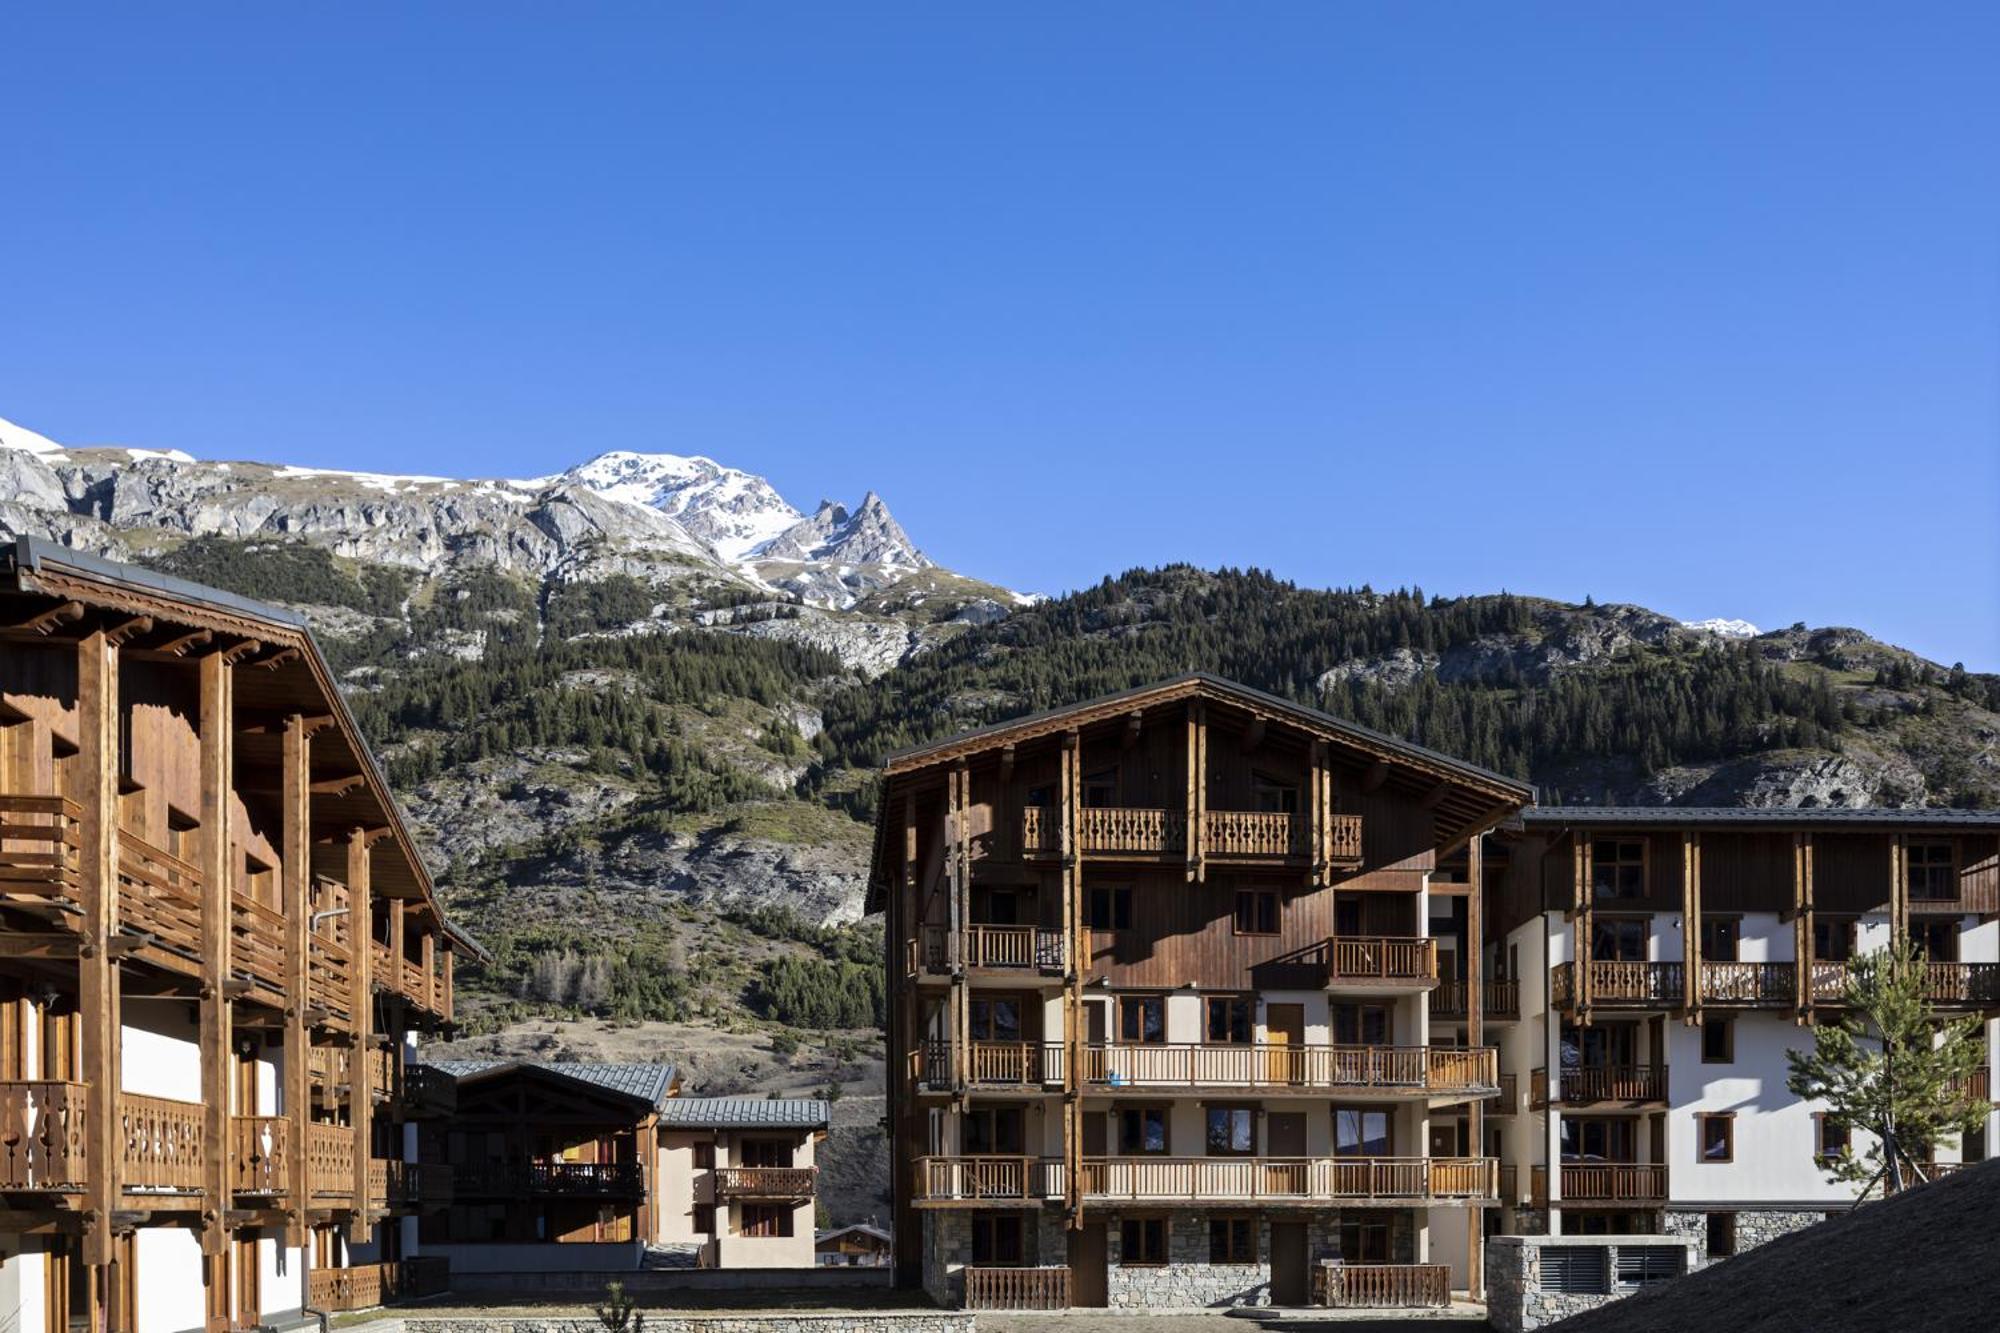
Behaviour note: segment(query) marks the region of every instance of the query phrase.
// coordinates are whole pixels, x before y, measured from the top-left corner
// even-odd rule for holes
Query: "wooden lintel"
[[[218,655],[225,666],[236,666],[262,650],[262,642],[252,639],[242,639],[230,646],[221,649]]]
[[[81,602],[69,601],[59,604],[25,620],[6,627],[11,630],[45,637],[59,627],[80,620],[85,612]]]
[[[103,632],[107,643],[113,647],[121,646],[135,636],[152,631],[154,620],[149,616],[134,616],[106,628]]]
[[[165,655],[176,657],[185,657],[191,650],[209,645],[214,640],[214,631],[203,629],[172,638],[156,646],[155,651]]]
[[[60,932],[0,932],[0,958],[75,958],[79,956],[83,938],[76,934]]]
[[[330,779],[315,781],[309,784],[310,794],[337,797],[342,796],[363,785],[366,780],[365,775],[357,772]]]
[[[299,659],[302,655],[298,647],[285,647],[252,663],[254,667],[267,670],[274,670],[292,661]]]

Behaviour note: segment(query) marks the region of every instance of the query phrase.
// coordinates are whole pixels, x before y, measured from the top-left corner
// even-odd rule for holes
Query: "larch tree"
[[[1978,1019],[1941,1019],[1927,997],[1927,957],[1907,938],[1890,948],[1871,952],[1850,963],[1843,998],[1844,1012],[1836,1022],[1816,1026],[1812,1051],[1788,1050],[1788,1087],[1795,1095],[1824,1104],[1829,1121],[1874,1138],[1865,1153],[1856,1155],[1851,1144],[1822,1165],[1830,1179],[1860,1185],[1863,1200],[1879,1186],[1886,1195],[1924,1177],[1939,1141],[1978,1129],[1988,1110],[1973,1099],[1968,1086],[1984,1055]]]

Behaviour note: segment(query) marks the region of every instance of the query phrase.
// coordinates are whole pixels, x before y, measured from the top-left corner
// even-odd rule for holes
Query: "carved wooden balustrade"
[[[121,1174],[126,1192],[199,1193],[203,1186],[204,1144],[204,1110],[203,1105],[127,1092],[119,1098],[122,1149]]]
[[[1683,965],[1678,962],[1592,960],[1589,964],[1590,1003],[1594,1006],[1653,1008],[1679,1007],[1685,999]],[[1577,964],[1567,962],[1556,965],[1551,974],[1551,1002],[1558,1008],[1571,1008],[1579,1001]]]
[[[313,1309],[338,1313],[367,1309],[395,1301],[417,1299],[442,1293],[449,1288],[449,1258],[441,1256],[425,1256],[338,1268],[314,1268],[308,1271],[308,1305]]]
[[[969,1267],[965,1269],[965,1308],[972,1310],[999,1311],[1059,1311],[1069,1309],[1071,1301],[1071,1270],[1065,1266],[1035,1267]]]
[[[1497,1049],[1490,1047],[1466,1048],[1314,1044],[1143,1044],[1095,1043],[1084,1048],[1084,1076],[1088,1084],[1124,1088],[1228,1088],[1312,1092],[1345,1089],[1404,1091],[1428,1095],[1481,1092],[1497,1086]]]
[[[1449,1265],[1425,1264],[1325,1264],[1316,1265],[1313,1273],[1314,1304],[1337,1308],[1447,1308],[1451,1299],[1451,1271]]]
[[[0,1190],[76,1193],[87,1185],[86,1126],[86,1087],[83,1083],[56,1080],[0,1081]]]
[[[1701,997],[1705,1003],[1728,1005],[1791,1005],[1795,999],[1797,968],[1794,962],[1713,962],[1704,960],[1700,965]]]
[[[234,1116],[231,1125],[231,1187],[237,1194],[282,1195],[288,1191],[292,1123],[288,1118],[267,1116]]]
[[[1189,843],[1186,810],[1142,807],[1086,807],[1076,810],[1076,851],[1079,855],[1103,857],[1171,857],[1185,854]],[[1201,847],[1206,854],[1223,859],[1301,859],[1311,854],[1307,817],[1282,812],[1209,810],[1204,814]],[[1029,806],[1021,812],[1021,849],[1026,856],[1051,855],[1060,851],[1059,812],[1055,807]],[[1359,815],[1332,815],[1326,830],[1330,859],[1343,862],[1360,860],[1362,821]]]
[[[1489,1158],[1353,1157],[1287,1158],[1253,1157],[1116,1157],[1083,1159],[1080,1167],[1082,1192],[1089,1197],[1140,1202],[1305,1201],[1356,1199],[1410,1199],[1493,1198],[1497,1187],[1497,1160]]]
[[[814,1167],[719,1167],[714,1169],[714,1188],[717,1201],[736,1199],[792,1201],[811,1198],[818,1173]]]

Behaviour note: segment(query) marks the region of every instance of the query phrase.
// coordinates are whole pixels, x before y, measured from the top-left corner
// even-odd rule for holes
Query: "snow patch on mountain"
[[[1682,621],[1685,627],[1714,634],[1719,637],[1733,639],[1757,637],[1761,632],[1757,626],[1745,620],[1733,618],[1709,618],[1704,620]]]
[[[43,456],[60,456],[65,452],[62,446],[44,436],[0,417],[0,448],[16,449]]]
[[[741,561],[800,522],[803,516],[780,496],[765,478],[731,468],[701,456],[615,451],[604,454],[562,475],[564,479],[607,497],[656,509],[675,519],[690,532],[704,540],[725,560]]]

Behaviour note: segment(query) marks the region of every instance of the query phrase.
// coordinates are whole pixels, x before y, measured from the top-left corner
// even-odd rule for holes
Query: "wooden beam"
[[[125,619],[103,630],[105,641],[114,648],[122,646],[131,639],[139,635],[150,632],[154,625],[153,619],[148,616],[133,616]]]
[[[308,1153],[310,1116],[310,1027],[308,1014],[310,991],[309,921],[311,906],[309,777],[310,773],[310,737],[305,716],[293,714],[286,721],[282,740],[281,865],[282,904],[286,920],[287,984],[283,1074],[285,1113],[291,1124],[286,1243],[292,1247],[304,1243],[309,1195]]]
[[[1371,793],[1381,788],[1386,781],[1391,771],[1390,766],[1386,761],[1378,760],[1370,765],[1363,777],[1361,784],[1363,792]]]
[[[356,1044],[349,1077],[349,1117],[353,1128],[354,1190],[355,1209],[350,1223],[349,1242],[365,1243],[372,1233],[367,1218],[373,1115],[372,1051],[372,855],[365,829],[353,828],[348,835],[346,865],[349,913],[347,920],[351,959],[349,1009]]]
[[[202,629],[177,636],[155,646],[153,650],[161,654],[178,658],[184,657],[193,649],[206,646],[214,640],[214,631]]]
[[[232,857],[230,821],[232,813],[234,672],[228,651],[206,654],[199,663],[200,826],[197,851],[203,875],[201,936],[203,944],[202,973],[203,990],[199,1011],[199,1050],[203,1096],[203,1205],[202,1250],[211,1257],[227,1254],[226,1218],[233,1202],[229,1158],[233,1047],[230,975]]]
[[[358,772],[333,778],[311,782],[308,789],[312,795],[335,797],[343,796],[365,784],[366,776]]]
[[[999,766],[999,775],[994,802],[994,840],[998,857],[1004,859],[1019,860],[1022,855],[1020,817],[1014,812],[1013,785],[1016,756],[1015,746],[1009,744],[1002,748]]]
[[[273,670],[299,658],[303,655],[297,647],[285,647],[251,664],[255,667],[266,670]]]
[[[86,608],[79,602],[67,601],[58,604],[24,620],[5,627],[13,631],[45,637],[61,626],[73,623],[81,619]]]
[[[1466,899],[1466,1044],[1475,1049],[1483,1045],[1484,926],[1483,922],[1484,834],[1474,834],[1467,844],[1468,881]],[[1483,1294],[1483,1208],[1468,1208],[1468,1283],[1470,1299],[1479,1300]],[[1485,1157],[1483,1132],[1484,1124],[1483,1101],[1473,1099],[1468,1109],[1469,1156]]]
[[[81,1072],[86,1088],[86,1160],[90,1163],[85,1198],[84,1262],[101,1268],[115,1258],[111,1220],[122,1194],[121,1078],[119,968],[108,947],[117,930],[118,886],[119,664],[117,646],[103,628],[85,635],[77,646],[77,687],[78,771],[82,775],[80,877],[84,942],[78,977]]]
[[[80,957],[87,937],[74,932],[32,932],[10,931],[0,935],[0,958],[25,959],[75,959]]]
[[[233,666],[241,663],[261,651],[263,646],[259,641],[252,639],[242,639],[230,646],[221,649],[220,653],[226,665]]]

